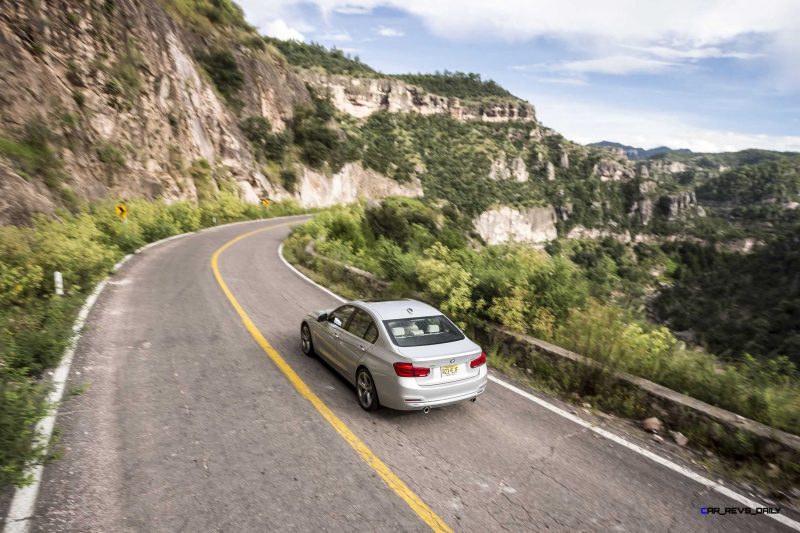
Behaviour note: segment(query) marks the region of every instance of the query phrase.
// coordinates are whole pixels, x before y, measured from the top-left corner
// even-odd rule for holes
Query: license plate
[[[442,377],[450,376],[451,375],[455,375],[458,371],[458,369],[459,365],[455,364],[454,365],[450,365],[442,366],[441,369],[441,373]]]

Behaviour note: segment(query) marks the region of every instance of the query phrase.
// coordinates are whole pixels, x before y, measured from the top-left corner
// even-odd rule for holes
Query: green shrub
[[[188,202],[165,203],[134,200],[127,202],[128,218],[124,221],[115,216],[115,202],[110,200],[90,205],[87,210],[74,215],[60,212],[57,218],[36,217],[30,227],[0,226],[0,488],[10,484],[23,485],[29,482],[25,469],[44,460],[43,446],[35,444],[33,426],[47,412],[44,393],[46,388],[37,384],[45,371],[57,364],[72,334],[72,325],[84,297],[96,282],[108,273],[117,260],[148,242],[202,227],[231,221],[303,212],[294,202],[276,202],[267,209],[242,203],[232,191],[222,190],[216,199],[198,205]],[[63,273],[65,297],[54,297],[53,273],[57,270]]]
[[[367,65],[361,62],[358,56],[353,57],[336,48],[328,49],[318,43],[308,43],[292,40],[284,40],[264,36],[263,40],[276,48],[286,59],[289,63],[298,67],[323,69],[329,73],[371,77],[379,75],[376,71]]]
[[[189,23],[197,29],[207,33],[217,30],[239,30],[249,34],[256,35],[254,29],[247,23],[242,10],[236,3],[230,0],[163,0],[167,7],[184,21]]]
[[[0,486],[5,487],[11,485],[21,486],[29,483],[30,479],[27,473],[28,468],[41,463],[45,457],[44,447],[40,444],[35,444],[34,424],[46,414],[48,407],[43,400],[45,391],[43,387],[8,369],[0,369]]]
[[[34,119],[25,124],[18,141],[0,136],[0,154],[10,159],[22,176],[29,179],[40,178],[50,189],[57,189],[65,178],[60,158],[53,146],[60,140],[41,119]]]
[[[206,72],[219,92],[226,100],[229,104],[238,109],[241,105],[238,95],[244,85],[244,75],[239,66],[233,53],[226,49],[212,49],[208,51],[198,50],[195,51],[195,57]]]
[[[338,172],[346,162],[358,159],[357,141],[341,130],[336,129],[329,123],[336,113],[328,98],[319,97],[312,92],[312,106],[301,106],[295,109],[291,127],[294,142],[300,149],[301,159],[310,166],[316,169],[320,169],[327,163],[332,172]]]
[[[289,193],[294,193],[297,182],[297,175],[296,171],[292,168],[285,168],[280,170],[280,178],[281,184]]]
[[[76,89],[72,91],[72,97],[75,103],[79,109],[84,109],[85,105],[85,96],[82,91]]]
[[[270,124],[268,120],[261,116],[252,116],[245,119],[240,126],[246,138],[250,141],[257,159],[262,162],[266,162],[272,160],[282,160],[288,144],[288,136],[284,133],[272,133]]]
[[[480,74],[475,73],[451,72],[446,70],[442,72],[437,72],[433,74],[410,74],[396,75],[396,77],[412,84],[417,85],[433,93],[444,96],[452,96],[462,98],[475,98],[488,96],[513,98],[512,94],[492,80],[483,80]]]
[[[197,159],[192,162],[188,172],[194,182],[198,199],[200,202],[209,201],[215,197],[216,193],[216,189],[212,174],[211,164],[206,159]]]
[[[126,159],[124,153],[116,144],[109,142],[101,142],[98,146],[96,152],[99,161],[105,165],[111,172],[115,172],[121,169],[125,166]]]

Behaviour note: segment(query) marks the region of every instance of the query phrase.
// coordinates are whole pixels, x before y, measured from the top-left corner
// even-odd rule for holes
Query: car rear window
[[[425,346],[461,340],[465,337],[452,322],[443,315],[398,319],[383,321],[393,343],[401,347]]]

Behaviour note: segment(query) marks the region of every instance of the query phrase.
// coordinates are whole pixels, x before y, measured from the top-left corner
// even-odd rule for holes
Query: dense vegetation
[[[270,37],[264,37],[265,42],[271,44],[277,48],[291,65],[312,70],[320,69],[325,72],[332,74],[340,74],[359,77],[372,77],[380,74],[360,60],[358,56],[353,57],[336,48],[328,49],[318,43],[306,43],[293,40],[283,40]]]
[[[243,34],[255,34],[255,29],[246,22],[242,9],[232,0],[161,0],[169,10],[178,15],[179,19],[185,21],[198,30],[207,34],[223,31],[237,32]]]
[[[800,378],[794,365],[784,356],[761,362],[745,355],[736,363],[724,364],[709,353],[689,349],[664,327],[649,324],[629,303],[625,291],[641,291],[652,278],[649,270],[670,260],[658,246],[641,245],[632,249],[611,240],[598,242],[562,241],[551,246],[547,252],[523,246],[488,246],[477,249],[468,245],[466,220],[455,206],[440,208],[411,199],[389,199],[372,208],[356,207],[323,213],[294,233],[288,247],[301,256],[305,243],[314,238],[318,252],[355,265],[391,281],[394,295],[416,294],[432,302],[467,327],[476,320],[495,321],[514,330],[551,341],[595,359],[612,368],[634,373],[705,401],[789,431],[800,432]],[[601,396],[605,391],[591,388],[576,392]]]
[[[699,336],[698,341],[720,356],[739,359],[746,353],[770,357],[784,355],[800,365],[800,217],[795,216],[795,224],[787,226],[782,234],[749,254],[721,251],[711,246],[685,242],[663,245],[678,255],[680,262],[674,276],[674,284],[663,289],[656,301],[657,312],[676,330],[691,330]]]
[[[331,172],[338,172],[346,162],[357,159],[357,153],[358,147],[354,139],[341,129],[335,127],[332,121],[336,113],[334,107],[328,99],[319,97],[311,90],[312,101],[311,105],[296,108],[291,124],[291,129],[293,136],[293,141],[299,150],[301,160],[312,168],[322,169],[325,164]]]
[[[241,105],[238,95],[244,85],[244,75],[239,67],[235,57],[229,50],[221,48],[207,50],[195,50],[195,58],[204,69],[219,92],[232,107],[238,109]]]
[[[173,235],[226,222],[296,213],[299,209],[289,204],[274,204],[267,208],[242,203],[234,193],[223,189],[215,198],[200,203],[180,202],[169,204],[139,200],[128,203],[129,219],[124,223],[116,217],[112,200],[97,204],[75,214],[60,212],[56,218],[37,217],[31,227],[0,226],[0,486],[27,483],[25,468],[46,459],[41,445],[33,445],[33,425],[50,408],[44,402],[48,384],[41,380],[44,371],[56,365],[69,339],[75,314],[83,299],[97,281],[124,255],[147,243]],[[57,270],[63,273],[66,294],[63,298],[53,295],[53,272]]]
[[[493,97],[514,98],[511,93],[492,80],[483,80],[480,74],[476,73],[452,72],[446,70],[429,74],[418,73],[414,74],[402,74],[393,76],[411,84],[419,86],[429,92],[444,96],[448,96],[468,99],[472,98]]]
[[[765,201],[780,203],[795,201],[800,198],[800,160],[782,159],[776,159],[744,164],[723,172],[701,184],[697,191],[699,197],[703,200],[728,203],[742,206],[746,206]]]

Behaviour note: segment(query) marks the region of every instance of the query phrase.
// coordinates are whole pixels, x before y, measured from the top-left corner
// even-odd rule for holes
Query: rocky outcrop
[[[658,159],[648,161],[650,172],[656,172],[674,174],[685,172],[689,168],[685,163],[677,161],[671,161],[664,159]]]
[[[604,158],[597,162],[593,168],[593,175],[597,176],[604,182],[629,180],[635,177],[634,172],[630,167],[612,159],[608,159]]]
[[[508,242],[531,243],[543,243],[557,238],[556,221],[556,210],[551,206],[530,208],[522,210],[505,206],[484,211],[474,222],[475,230],[487,244],[498,244]]]
[[[441,96],[429,93],[420,88],[392,78],[354,78],[342,75],[334,75],[305,70],[302,74],[305,81],[316,90],[329,94],[336,108],[341,111],[357,118],[364,118],[378,111],[418,113],[424,115],[447,114],[459,120],[471,120],[489,122],[536,122],[534,106],[520,100],[510,98],[505,102],[480,103],[464,102],[457,98]]]
[[[526,165],[522,158],[516,157],[512,159],[509,166],[506,157],[502,157],[493,161],[490,170],[489,178],[493,180],[506,180],[513,179],[519,183],[527,182],[529,178],[529,174]]]
[[[555,167],[552,162],[548,161],[546,164],[546,176],[548,181],[554,181],[556,178]]]
[[[696,205],[696,197],[694,191],[688,191],[682,193],[670,195],[666,195],[659,197],[657,204],[660,214],[671,220],[676,219],[680,214],[691,206]]]
[[[578,225],[574,227],[567,233],[566,238],[577,240],[598,240],[606,238],[612,238],[623,243],[628,243],[632,240],[629,232],[619,233],[605,229],[591,228],[587,228],[582,225]]]
[[[305,169],[299,178],[296,187],[297,197],[301,205],[308,207],[323,207],[339,204],[352,203],[360,199],[377,199],[389,196],[396,196],[417,197],[422,196],[423,192],[420,181],[415,178],[411,182],[403,184],[397,182],[369,169],[365,169],[358,164],[348,163],[337,173],[329,177],[309,169]]]

